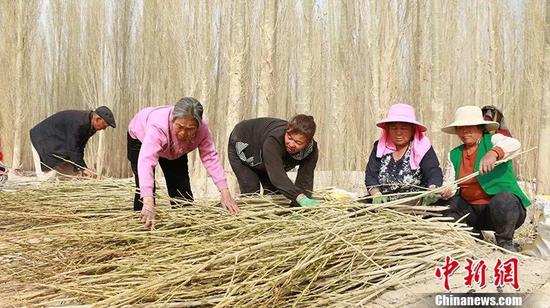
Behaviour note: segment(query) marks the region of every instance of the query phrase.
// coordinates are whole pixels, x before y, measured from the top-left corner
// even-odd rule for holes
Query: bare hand
[[[221,206],[227,210],[232,214],[238,214],[240,210],[237,204],[231,195],[231,194],[228,189],[223,189],[221,192]]]
[[[144,223],[144,227],[151,230],[154,230],[155,222],[156,211],[154,205],[154,198],[151,196],[147,197],[143,197],[143,207],[141,211],[139,216],[142,223],[143,222]]]
[[[482,175],[487,173],[493,170],[498,157],[498,154],[494,151],[488,151],[482,158],[479,165],[479,171]]]
[[[453,196],[453,189],[452,189],[448,187],[449,188],[443,188],[445,189],[441,192],[442,198],[446,200]]]
[[[96,170],[92,169],[85,169],[85,173],[88,177],[97,178],[98,178],[98,174],[97,174]]]
[[[96,176],[96,174],[94,170],[90,169],[83,169],[77,172],[77,174],[78,177],[88,177],[95,178]]]

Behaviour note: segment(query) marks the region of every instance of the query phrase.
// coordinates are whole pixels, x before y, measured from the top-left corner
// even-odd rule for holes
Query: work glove
[[[376,192],[373,196],[372,200],[372,204],[379,204],[383,203],[388,202],[388,197],[383,195],[381,192]]]
[[[302,215],[298,214],[293,214],[290,216],[290,220],[296,220],[294,221],[302,220],[305,218]]]
[[[437,201],[442,198],[442,197],[441,193],[432,193],[425,195],[422,199],[422,206],[426,206],[431,205]]]
[[[300,206],[305,207],[314,207],[319,205],[320,204],[318,201],[314,200],[311,199],[306,196],[303,196],[298,202]]]

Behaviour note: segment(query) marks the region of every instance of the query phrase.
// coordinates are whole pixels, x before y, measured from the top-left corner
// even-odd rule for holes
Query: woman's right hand
[[[388,197],[383,195],[380,190],[376,187],[375,187],[368,190],[369,194],[371,197],[372,198],[371,201],[372,204],[379,204],[383,203],[388,202]]]
[[[238,206],[228,189],[226,188],[221,191],[221,206],[227,210],[232,214],[238,214],[240,210]]]
[[[143,197],[143,207],[140,213],[140,219],[144,224],[145,228],[152,230],[154,230],[155,222],[155,217],[156,213],[154,205],[154,199],[151,195],[147,197]]]
[[[388,202],[388,200],[389,198],[381,193],[380,190],[372,195],[372,204],[379,204]]]
[[[314,207],[319,205],[321,204],[317,201],[309,198],[305,195],[304,194],[300,194],[296,199],[297,203],[301,206],[304,207]]]

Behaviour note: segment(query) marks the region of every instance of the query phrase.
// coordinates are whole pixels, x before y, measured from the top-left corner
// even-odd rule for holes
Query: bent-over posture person
[[[30,130],[30,136],[33,154],[35,169],[37,176],[43,176],[43,171],[54,170],[62,174],[73,175],[89,176],[94,175],[89,170],[84,160],[84,150],[89,138],[99,131],[105,129],[109,126],[116,128],[116,123],[112,112],[107,106],[101,106],[94,110],[69,110],[61,111],[52,115],[39,123]],[[63,157],[62,159],[55,156]]]
[[[443,192],[443,197],[450,200],[447,215],[457,220],[466,215],[465,222],[478,233],[482,230],[490,230],[495,231],[496,242],[500,247],[513,251],[518,251],[513,242],[514,231],[523,224],[526,216],[526,208],[532,203],[518,185],[511,161],[495,166],[495,161],[504,159],[514,152],[520,149],[521,145],[518,140],[497,133],[493,135],[486,132],[497,130],[499,125],[497,122],[484,120],[481,109],[476,106],[465,106],[457,109],[454,122],[441,129],[445,133],[458,135],[463,144],[451,150],[448,156],[445,177],[445,183],[451,183],[470,174],[479,171],[480,175]]]
[[[314,181],[314,172],[318,158],[317,142],[313,139],[316,129],[316,125],[312,116],[298,114],[288,121],[275,118],[259,118],[242,121],[235,126],[229,138],[228,151],[229,161],[238,181],[241,194],[259,193],[261,184],[265,193],[281,193],[295,204],[303,206],[315,206],[319,204],[316,200],[310,199]],[[295,183],[290,180],[286,172],[295,167],[299,166]]]
[[[380,138],[375,142],[367,164],[365,175],[365,184],[369,192],[373,197],[371,202],[376,204],[398,199],[407,196],[403,195],[387,196],[393,194],[422,191],[422,187],[430,190],[442,185],[443,176],[438,159],[429,139],[426,135],[427,128],[421,123],[417,121],[413,107],[407,104],[395,104],[390,107],[386,118],[375,125],[382,129]],[[440,195],[434,194],[429,194],[423,198],[422,205],[430,205],[439,199]]]
[[[154,199],[155,187],[154,176],[156,164],[160,164],[164,174],[170,198],[192,201],[193,197],[189,175],[187,153],[198,148],[201,161],[221,194],[221,205],[231,213],[236,213],[240,210],[228,189],[227,181],[210,133],[207,122],[203,118],[203,106],[196,99],[189,97],[184,97],[174,105],[168,105],[156,107],[148,107],[138,112],[131,121],[128,128],[127,143],[127,153],[135,179],[137,190],[134,199],[134,210],[141,211],[140,217],[146,228],[154,228],[155,220],[155,204]]]

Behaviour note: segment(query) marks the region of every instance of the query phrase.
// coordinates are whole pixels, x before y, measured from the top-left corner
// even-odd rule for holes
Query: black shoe
[[[499,240],[501,241],[497,241],[497,245],[502,248],[512,252],[517,252],[519,251],[518,247],[514,244],[512,240]]]

